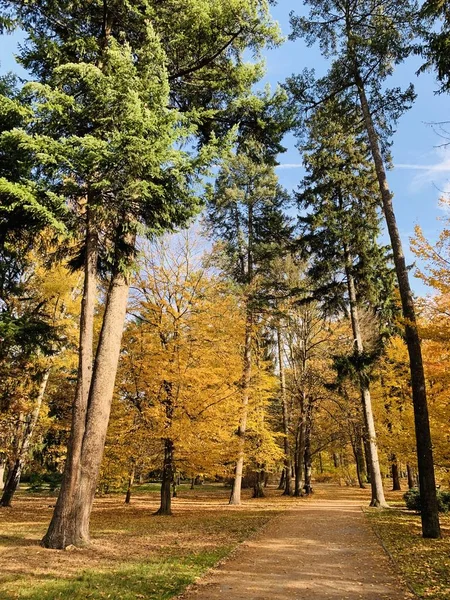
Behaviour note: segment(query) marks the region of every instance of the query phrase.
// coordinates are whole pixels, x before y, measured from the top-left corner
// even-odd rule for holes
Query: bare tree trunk
[[[28,453],[34,430],[39,418],[40,411],[45,393],[50,372],[50,367],[42,373],[40,383],[32,412],[28,415],[24,430],[19,445],[19,450],[13,466],[9,469],[4,487],[2,496],[0,500],[0,506],[7,507],[11,505],[11,501],[18,486],[23,468],[26,463],[28,457]]]
[[[414,478],[413,471],[412,467],[408,464],[406,465],[407,469],[407,474],[408,488],[411,489],[415,487],[415,483]]]
[[[6,463],[6,459],[2,455],[0,458],[0,490],[3,490],[4,486],[4,480]]]
[[[94,318],[97,295],[97,276],[98,244],[97,235],[93,228],[89,205],[87,211],[86,249],[84,272],[84,284],[80,318],[80,329],[78,359],[78,373],[72,415],[71,431],[62,482],[55,509],[48,530],[42,541],[43,545],[50,548],[62,549],[76,540],[74,505],[80,471],[82,446],[86,423],[86,416],[89,393],[92,378],[93,358]]]
[[[129,283],[122,274],[116,273],[112,276],[108,291],[104,316],[92,376],[85,419],[85,425],[76,479],[77,486],[70,496],[63,496],[59,510],[57,505],[49,530],[43,541],[44,546],[55,548],[64,548],[70,545],[81,546],[89,543],[89,524],[103,453],[117,369],[128,297]],[[72,466],[77,468],[72,458]]]
[[[242,398],[240,422],[238,431],[239,441],[239,451],[235,471],[235,475],[229,505],[241,505],[241,494],[245,447],[245,437],[247,422],[250,383],[251,379],[252,355],[252,333],[253,317],[251,308],[248,304],[247,311],[245,333],[244,360],[244,365],[242,383]]]
[[[370,394],[368,380],[364,373],[360,372],[359,378],[365,426],[368,438],[368,446],[370,455],[371,477],[371,486],[372,496],[370,505],[377,507],[388,507],[385,499],[379,461],[375,427]],[[356,291],[353,276],[351,272],[351,259],[347,247],[344,248],[346,265],[345,267],[349,297],[350,313],[356,353],[359,356],[363,355],[364,349],[359,320]]]
[[[132,487],[134,482],[135,477],[136,465],[134,460],[132,460],[131,466],[128,478],[127,490],[126,492],[125,503],[130,505]]]
[[[255,471],[254,475],[253,498],[263,498],[265,497],[264,488],[263,490],[264,476],[264,471],[259,469]]]
[[[297,427],[295,454],[295,481],[294,496],[298,497],[302,496],[303,470],[303,460],[305,452],[305,433],[306,421],[304,407],[305,400],[303,397],[302,401],[303,403],[301,411],[300,421]]]
[[[414,412],[421,505],[422,532],[424,538],[439,538],[441,534],[439,520],[431,436],[428,411],[425,380],[420,340],[417,328],[415,309],[412,292],[410,287],[407,267],[393,207],[392,198],[380,149],[378,136],[374,126],[371,112],[366,95],[364,83],[356,67],[354,73],[365,124],[368,136],[383,204],[384,213],[390,238],[402,305],[405,329],[405,338],[409,355]]]
[[[393,482],[393,491],[400,491],[401,489],[401,484],[399,474],[399,469],[396,455],[392,453],[391,460],[391,470]]]
[[[290,496],[292,493],[292,462],[289,437],[289,416],[286,393],[285,373],[282,352],[282,344],[280,326],[277,326],[277,345],[279,369],[280,387],[280,391],[282,407],[283,422],[285,465],[284,495]]]
[[[304,455],[304,491],[307,496],[312,492],[311,482],[312,468],[312,455],[311,450],[312,434],[313,406],[311,401],[306,408],[305,419],[305,432]]]
[[[164,460],[162,473],[161,494],[161,500],[159,510],[154,514],[161,516],[172,516],[171,503],[171,488],[174,476],[174,446],[171,439],[166,438],[164,441]]]

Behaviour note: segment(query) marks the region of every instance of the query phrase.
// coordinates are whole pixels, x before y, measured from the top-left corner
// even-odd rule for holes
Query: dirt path
[[[360,600],[405,600],[413,597],[394,573],[389,560],[376,537],[367,524],[361,511],[361,501],[348,499],[336,489],[336,499],[313,498],[302,502],[281,516],[274,519],[257,537],[241,546],[231,557],[181,597],[186,600],[213,600],[226,598],[230,600]]]

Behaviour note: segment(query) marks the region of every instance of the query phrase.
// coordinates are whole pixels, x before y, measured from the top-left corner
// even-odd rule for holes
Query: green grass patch
[[[419,515],[402,510],[388,510],[384,511],[368,510],[366,514],[375,530],[392,556],[400,572],[408,582],[417,595],[428,600],[450,600],[450,515],[440,516],[443,536],[441,540],[422,539],[421,534],[421,523]]]
[[[108,598],[116,600],[134,600],[138,599],[155,600],[166,600],[178,594],[198,577],[207,569],[230,552],[230,548],[222,548],[213,552],[203,552],[186,557],[171,557],[161,561],[152,561],[121,565],[110,570],[85,570],[78,577],[46,580],[42,579],[31,579],[27,581],[15,582],[6,585],[3,593],[0,597],[4,600],[16,599],[37,600],[82,600],[89,599],[98,600]]]

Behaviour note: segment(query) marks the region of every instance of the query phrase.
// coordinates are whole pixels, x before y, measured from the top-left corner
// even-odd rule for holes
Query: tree
[[[423,510],[421,514],[423,537],[440,538],[440,532],[430,429],[422,355],[414,305],[405,258],[398,229],[386,173],[385,160],[389,160],[387,151],[389,138],[393,125],[414,98],[412,86],[402,93],[400,89],[386,90],[382,84],[392,72],[394,65],[402,61],[409,53],[414,30],[413,25],[417,9],[415,3],[407,0],[392,4],[385,2],[373,4],[364,0],[339,2],[319,0],[310,0],[310,18],[291,16],[292,37],[304,36],[309,44],[318,42],[325,57],[335,57],[327,76],[318,82],[316,89],[318,95],[313,102],[318,102],[325,97],[343,98],[356,97],[359,104],[376,174],[385,217],[391,243],[401,299],[406,341],[410,360],[420,485]],[[305,101],[305,76],[291,80],[292,91]]]
[[[379,235],[378,196],[372,163],[368,159],[369,149],[363,137],[346,133],[349,129],[348,119],[357,119],[357,114],[342,115],[338,106],[330,101],[317,108],[310,120],[308,139],[303,146],[304,162],[307,172],[297,196],[300,209],[307,215],[299,217],[304,230],[301,241],[310,260],[308,275],[316,290],[315,295],[325,297],[324,310],[339,310],[348,305],[354,340],[351,357],[336,357],[335,363],[339,375],[355,373],[360,388],[365,428],[370,455],[372,497],[371,506],[386,506],[378,456],[375,427],[369,387],[371,354],[378,349],[370,346],[372,331],[363,332],[360,314],[364,308],[378,315],[379,329],[385,329],[392,296],[391,283],[384,249],[379,247],[377,240]]]
[[[234,448],[233,433],[237,424],[237,409],[241,368],[240,348],[244,331],[242,312],[227,284],[201,265],[201,256],[196,255],[190,238],[162,241],[147,250],[134,291],[132,312],[136,321],[127,327],[121,361],[118,391],[119,399],[134,407],[140,423],[139,428],[156,441],[158,448],[158,466],[162,471],[161,502],[157,515],[171,515],[171,487],[176,472],[191,476],[200,473],[214,475],[226,473],[226,463],[232,460]]]
[[[47,270],[35,253],[24,259],[29,266],[26,272],[22,273],[19,295],[8,294],[6,306],[12,316],[14,314],[16,325],[26,315],[33,315],[43,329],[51,333],[45,336],[45,346],[34,347],[33,340],[27,344],[19,342],[20,336],[13,335],[14,342],[3,355],[0,367],[3,375],[0,390],[0,404],[5,416],[4,440],[8,471],[0,506],[10,506],[14,494],[19,483],[22,471],[28,459],[34,432],[39,419],[51,371],[62,352],[74,342],[75,334],[74,323],[78,315],[77,277],[61,264]]]
[[[181,150],[182,141],[201,132],[204,139],[206,118],[197,107],[202,106],[209,120],[225,109],[231,99],[236,100],[261,74],[260,64],[246,65],[240,57],[247,47],[256,53],[266,42],[277,43],[277,29],[271,22],[265,2],[191,4],[187,7],[176,1],[162,7],[156,2],[124,3],[113,0],[93,3],[67,2],[58,5],[13,3],[19,23],[30,34],[21,54],[21,63],[39,79],[39,83],[25,86],[34,110],[33,131],[15,133],[18,143],[32,147],[36,163],[43,168],[35,172],[57,196],[66,198],[73,210],[72,229],[82,241],[77,263],[84,265],[85,279],[81,321],[79,382],[75,396],[73,428],[63,485],[44,545],[56,547],[89,542],[89,519],[104,444],[116,369],[137,232],[143,225],[154,234],[184,224],[199,208],[193,186],[196,174],[211,158],[211,152],[205,148],[195,155]],[[92,331],[97,275],[110,274],[104,319],[94,364]],[[201,91],[194,83],[201,81]]]
[[[269,264],[282,251],[292,229],[281,208],[287,204],[288,196],[278,183],[273,167],[264,160],[265,148],[250,138],[238,148],[237,154],[232,154],[217,177],[215,188],[211,193],[208,205],[207,226],[212,237],[218,241],[223,268],[236,283],[242,287],[246,315],[245,340],[243,353],[242,400],[240,423],[238,431],[239,450],[230,504],[240,504],[250,387],[252,378],[253,342],[259,301],[264,298],[265,274],[270,273]]]

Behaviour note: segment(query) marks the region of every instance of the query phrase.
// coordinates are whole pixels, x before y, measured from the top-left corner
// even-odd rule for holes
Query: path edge
[[[361,506],[361,510],[364,516],[364,520],[375,535],[379,542],[385,553],[388,557],[396,573],[405,584],[410,592],[414,595],[413,596],[419,600],[424,600],[424,597],[418,594],[403,572],[395,558],[391,552],[386,545],[381,535],[377,530],[375,526],[367,516],[368,512],[367,507]],[[391,509],[385,509],[388,510],[393,510]]]
[[[200,581],[204,579],[216,569],[225,564],[237,554],[244,546],[253,541],[263,534],[268,526],[278,519],[283,517],[293,509],[287,508],[266,521],[261,527],[244,540],[235,545],[229,553],[207,569],[193,582],[187,586],[180,594],[174,596],[169,600],[185,600],[188,594],[198,589],[203,585],[209,585],[206,583],[201,585]]]

